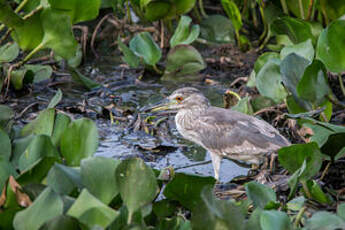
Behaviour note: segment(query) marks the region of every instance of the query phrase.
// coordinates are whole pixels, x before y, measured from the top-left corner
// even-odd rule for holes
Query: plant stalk
[[[343,95],[345,96],[345,89],[341,74],[338,74],[338,79],[341,90]]]
[[[301,18],[304,20],[305,18],[303,6],[303,4],[302,0],[298,0],[298,2],[300,13]]]
[[[132,21],[130,7],[130,0],[127,0],[126,4],[127,8],[127,17],[129,24],[132,24]]]
[[[158,68],[156,65],[154,65],[152,66],[154,71],[159,74],[163,74],[164,73],[160,70]]]
[[[305,192],[308,199],[311,199],[312,198],[311,194],[307,185],[307,182],[305,181],[301,181],[302,186]]]
[[[21,65],[25,63],[30,59],[32,58],[32,56],[42,49],[44,48],[44,43],[42,42],[36,47],[32,51],[23,59],[24,60],[18,63]]]
[[[280,0],[281,4],[281,5],[283,9],[284,14],[289,15],[288,6],[287,8],[286,0]]]
[[[20,13],[18,12],[23,9],[23,8],[26,4],[26,3],[30,1],[28,0],[23,0],[15,10],[14,12],[16,13]]]
[[[314,9],[313,5],[314,7],[314,0],[310,0],[308,8],[308,14],[306,20],[310,20],[312,17],[313,7]]]
[[[204,8],[203,4],[203,0],[200,0],[198,1],[201,15],[205,18],[209,17],[208,16],[205,11]]]
[[[306,209],[307,208],[303,206],[299,211],[294,222],[294,227],[297,229],[299,225],[299,223],[301,220]]]

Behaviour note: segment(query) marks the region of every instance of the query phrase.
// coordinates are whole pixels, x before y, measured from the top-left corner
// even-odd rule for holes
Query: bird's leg
[[[212,163],[214,171],[214,176],[218,183],[219,181],[219,174],[220,166],[222,158],[220,155],[210,152],[211,160],[212,158]]]

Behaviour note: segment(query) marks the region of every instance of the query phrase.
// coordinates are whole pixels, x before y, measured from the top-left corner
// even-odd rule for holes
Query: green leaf
[[[190,44],[198,38],[200,32],[200,28],[199,25],[194,25],[190,27],[192,20],[189,16],[182,16],[180,19],[178,26],[170,40],[170,47],[172,48],[180,44]]]
[[[43,39],[40,45],[41,47],[50,48],[58,55],[66,59],[73,58],[76,53],[78,48],[78,44],[74,37],[72,30],[72,26],[70,20],[70,16],[62,14],[59,11],[48,8],[41,13],[41,17],[42,25],[44,33]]]
[[[292,53],[294,53],[312,62],[314,58],[314,54],[315,54],[311,39],[309,39],[305,41],[300,43],[287,46],[286,46],[281,50],[280,55],[280,59],[282,60],[287,56]]]
[[[345,44],[342,38],[345,38],[345,20],[341,19],[338,19],[329,24],[327,28],[323,30],[320,36],[317,44],[316,53],[317,58],[321,60],[325,65],[329,71],[340,73],[345,71],[345,54],[339,51],[345,49]]]
[[[80,229],[79,224],[77,220],[71,217],[63,215],[60,215],[51,220],[47,222],[46,223],[40,230],[62,230],[60,229],[67,230],[71,230]]]
[[[14,86],[15,90],[21,90],[25,84],[29,84],[33,82],[34,77],[34,73],[30,70],[29,70],[24,67],[18,70],[15,70],[11,72],[11,84]]]
[[[4,23],[7,26],[11,28],[18,26],[22,24],[24,20],[23,20],[13,11],[11,7],[8,3],[4,1],[0,1],[0,22]]]
[[[60,148],[62,156],[65,158],[66,162],[69,166],[79,166],[80,162],[83,158],[89,157],[93,155],[97,149],[99,140],[97,128],[96,124],[92,120],[84,118],[81,118],[70,123],[67,129],[64,130],[62,136],[61,134]]]
[[[207,40],[208,41],[216,43],[235,43],[235,31],[234,27],[229,19],[221,15],[211,15],[202,21],[200,25],[200,37]]]
[[[29,207],[24,210],[17,213],[14,219],[13,225],[16,230],[28,230],[26,229],[34,230],[38,230],[46,222],[62,214],[63,212],[63,204],[62,200],[54,191],[47,187],[36,199]]]
[[[245,187],[248,198],[252,200],[254,204],[254,206],[262,209],[266,208],[264,207],[271,202],[277,202],[276,194],[275,193],[271,188],[253,181],[246,184]]]
[[[80,222],[91,228],[98,226],[102,227],[104,229],[112,223],[118,215],[118,212],[112,209],[104,204],[92,195],[84,188],[77,199],[68,211],[67,214],[68,215],[75,218]]]
[[[10,62],[12,61],[18,56],[19,52],[19,47],[17,43],[6,43],[6,44],[0,47],[0,63],[5,62]]]
[[[44,134],[50,136],[52,135],[54,125],[55,113],[55,109],[51,108],[49,108],[40,112],[38,116],[35,120],[24,126],[22,130],[21,131],[21,135],[23,136],[27,136],[31,134]]]
[[[109,204],[113,199],[119,192],[117,185],[115,174],[116,169],[120,162],[119,160],[112,159],[108,158],[98,157],[93,157],[82,160],[80,168],[81,168],[81,177],[83,185],[87,188],[89,192],[105,204]]]
[[[12,149],[11,141],[7,133],[0,128],[0,147],[1,145],[0,152],[0,159],[6,160],[10,160]]]
[[[250,102],[250,98],[247,96],[238,101],[238,103],[234,106],[230,108],[233,110],[238,111],[242,113],[252,115],[253,113],[253,109]]]
[[[153,203],[152,208],[153,213],[159,218],[164,218],[176,215],[176,214],[178,210],[178,206],[179,206],[178,202],[173,201],[166,199],[164,199]]]
[[[57,193],[63,195],[68,195],[76,188],[82,188],[82,182],[80,173],[80,169],[78,168],[67,167],[67,166],[61,164],[55,163],[53,167],[50,170],[47,177],[47,185],[51,188]]]
[[[307,112],[307,110],[299,105],[295,100],[293,96],[292,95],[288,95],[290,96],[287,96],[286,101],[287,107],[290,114],[302,114],[306,112]]]
[[[165,17],[166,17],[171,9],[171,5],[173,5],[169,2],[163,1],[151,1],[144,9],[144,17],[149,21],[156,21]]]
[[[5,105],[0,105],[0,122],[7,121],[13,118],[14,117],[14,113],[13,109]]]
[[[313,63],[306,68],[302,77],[297,85],[297,94],[303,99],[311,101],[314,105],[319,105],[325,100],[325,96],[332,92],[328,84],[327,77],[327,72],[322,62],[318,60],[314,60]]]
[[[337,215],[341,217],[345,222],[345,203],[342,203],[338,205],[337,210]]]
[[[130,67],[135,68],[137,68],[138,67],[140,63],[140,59],[135,55],[133,51],[128,48],[121,40],[120,36],[118,36],[118,46],[119,50],[123,53],[124,56],[122,57],[123,61],[127,63]]]
[[[293,199],[287,203],[287,208],[290,210],[294,211],[298,211],[304,206],[306,199],[304,196],[300,196],[298,197],[297,197]]]
[[[345,132],[339,132],[337,133],[333,133],[328,136],[327,141],[321,148],[322,153],[323,153],[331,157],[331,159],[337,160],[342,157],[344,156],[345,152],[345,144],[344,146],[345,140]]]
[[[53,108],[61,101],[62,97],[62,92],[59,88],[58,90],[54,96],[49,103],[47,108]]]
[[[312,217],[308,219],[307,219],[305,227],[309,230],[316,230],[321,229],[325,230],[344,229],[345,227],[345,221],[341,218],[336,215],[333,214],[325,211],[320,211],[315,213],[314,213]]]
[[[159,190],[157,183],[156,177],[152,169],[146,165],[142,159],[136,158],[132,159],[124,160],[118,166],[115,173],[116,177],[117,186],[120,192],[121,197],[128,210],[129,214],[129,218],[128,222],[131,222],[132,214],[142,207],[152,202],[156,196]]]
[[[201,195],[202,199],[202,202],[199,202],[198,206],[193,210],[191,222],[193,230],[216,229],[236,230],[240,230],[244,229],[245,225],[245,219],[244,214],[240,206],[236,205],[233,201],[227,200],[220,200],[215,198],[213,194],[213,190],[211,186],[206,186],[203,190]]]
[[[325,12],[322,14],[326,14],[330,21],[331,19],[332,21],[339,18],[345,14],[345,6],[344,2],[340,1],[325,0],[321,0],[320,3],[320,5],[321,9]]]
[[[176,16],[188,13],[191,9],[195,6],[196,0],[172,0],[172,6],[170,12],[166,17],[167,19],[171,19],[176,17]]]
[[[291,173],[293,173],[300,168],[306,159],[306,168],[304,173],[300,177],[305,180],[309,179],[318,173],[321,167],[323,157],[320,150],[315,142],[312,142],[307,144],[296,144],[286,147],[284,147],[278,150],[278,155],[279,163],[286,169]]]
[[[279,19],[275,20],[271,26],[272,30],[275,34],[286,34],[293,43],[296,44],[303,42],[309,39],[311,39],[313,44],[317,43],[316,42],[316,39],[313,34],[312,31],[312,25],[307,22],[303,20],[286,16],[285,17],[277,18]]]
[[[67,128],[71,121],[71,119],[70,117],[66,115],[61,113],[57,113],[55,119],[54,125],[53,132],[51,136],[52,141],[56,147],[57,146],[58,146],[60,142],[61,137],[65,129]]]
[[[172,181],[167,184],[164,190],[164,195],[167,199],[179,201],[183,206],[191,210],[197,207],[201,200],[201,195],[202,189],[206,186],[213,186],[216,180],[212,177],[204,177],[192,175],[181,173],[176,173]]]
[[[302,107],[308,110],[311,110],[312,106],[311,106],[310,102],[304,100],[300,98],[299,97],[297,91],[297,86],[300,81],[302,78],[305,71],[305,70],[310,63],[308,60],[294,53],[292,53],[283,59],[280,65],[280,69],[282,80],[284,84],[284,85],[292,94],[296,102]]]
[[[3,191],[3,189],[9,177],[12,173],[15,170],[12,167],[12,166],[8,159],[7,160],[5,156],[0,155],[0,190]]]
[[[308,181],[307,186],[310,192],[312,198],[318,202],[322,204],[327,204],[331,205],[332,201],[331,197],[322,191],[322,190],[319,184],[314,180],[310,181]]]
[[[260,217],[260,225],[262,229],[263,230],[292,230],[293,228],[289,218],[287,214],[283,212],[274,210],[269,210],[271,211],[263,211]]]
[[[49,79],[51,76],[53,71],[51,67],[48,65],[40,65],[36,64],[34,65],[24,65],[24,67],[28,70],[32,71],[34,73],[34,77],[33,82],[35,83]]]
[[[175,77],[180,77],[197,74],[202,69],[206,68],[206,65],[200,53],[193,47],[189,45],[178,45],[169,51],[167,58],[167,62],[165,71],[162,80],[168,80]]]
[[[75,68],[71,68],[70,71],[71,71],[72,79],[76,82],[82,85],[88,89],[88,90],[92,90],[92,89],[100,87],[100,84],[96,82],[85,76],[76,69]]]
[[[62,13],[67,14],[70,18],[70,19],[73,25],[74,24],[84,21],[88,21],[96,18],[98,15],[101,4],[101,0],[48,0],[49,3],[52,9],[61,11]]]
[[[231,21],[234,26],[235,30],[239,31],[241,29],[242,25],[242,20],[241,13],[238,8],[236,4],[231,0],[221,0],[221,3],[227,15]]]
[[[259,56],[255,62],[254,66],[254,70],[256,74],[259,73],[259,72],[261,69],[269,60],[274,59],[275,59],[276,63],[278,63],[280,57],[278,53],[274,52],[266,52]]]
[[[274,102],[279,103],[285,99],[287,95],[287,93],[281,82],[282,81],[281,77],[279,64],[274,60],[276,59],[271,59],[262,67],[256,76],[256,86],[260,94],[273,100]],[[267,82],[271,82],[268,85]]]
[[[160,49],[153,39],[151,35],[147,32],[142,32],[138,34],[133,38],[132,38],[129,44],[130,49],[138,56],[144,59],[145,63],[152,66],[156,65],[157,63],[161,58],[161,51]]]
[[[265,108],[270,107],[275,105],[274,101],[269,98],[259,95],[257,97],[253,98],[250,100],[253,111],[255,112]]]

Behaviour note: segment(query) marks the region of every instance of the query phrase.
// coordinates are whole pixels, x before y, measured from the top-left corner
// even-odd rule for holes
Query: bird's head
[[[198,89],[191,87],[184,87],[186,88],[181,88],[174,91],[173,93],[158,104],[151,107],[151,111],[156,111],[171,110],[178,111],[182,109],[201,109],[206,108],[210,105],[209,101]]]

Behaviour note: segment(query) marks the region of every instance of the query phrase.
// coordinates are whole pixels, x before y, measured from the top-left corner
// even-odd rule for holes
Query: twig
[[[304,21],[305,18],[303,6],[303,4],[302,0],[298,0],[298,3],[301,17]]]
[[[163,49],[164,47],[164,25],[163,20],[160,20],[161,29],[160,38],[160,48]]]
[[[83,53],[83,57],[85,61],[86,56],[86,52],[88,36],[88,27],[86,26],[75,25],[74,27],[73,25],[73,28],[78,29],[82,32],[81,39]]]
[[[91,49],[93,53],[96,57],[97,59],[99,56],[96,51],[94,45],[97,33],[100,27],[106,19],[107,19],[114,15],[112,13],[108,13],[110,14],[105,15],[98,23],[96,26],[94,31],[92,35],[91,42]]]
[[[232,87],[240,81],[248,82],[246,81],[248,81],[248,77],[239,77],[235,79],[230,85],[230,87]]]
[[[299,225],[300,220],[301,222],[301,218],[302,218],[304,213],[306,209],[307,208],[303,206],[299,211],[294,222],[294,227],[297,229]]]
[[[281,104],[283,105],[269,107],[265,108],[262,109],[254,113],[253,115],[256,116],[262,113],[267,112],[274,112],[282,114],[283,112],[278,109],[285,109],[287,107],[286,104]]]
[[[201,15],[205,18],[209,17],[208,16],[205,11],[204,8],[203,4],[203,0],[199,0],[199,6]]]
[[[208,164],[212,162],[210,159],[209,161],[205,161],[198,163],[185,166],[174,168],[175,171],[178,170],[192,167],[204,165]]]
[[[343,95],[345,96],[345,89],[341,74],[338,74],[338,78],[341,90]]]
[[[22,117],[27,110],[36,105],[40,103],[37,102],[33,102],[35,103],[32,103],[23,109],[21,113],[16,116],[15,119],[18,119]]]
[[[306,20],[310,20],[312,15],[313,8],[314,2],[314,0],[310,0],[308,8],[308,14]]]
[[[329,168],[330,167],[332,162],[330,161],[329,161],[326,166],[322,173],[322,174],[320,178],[321,182],[323,180],[327,173]]]

